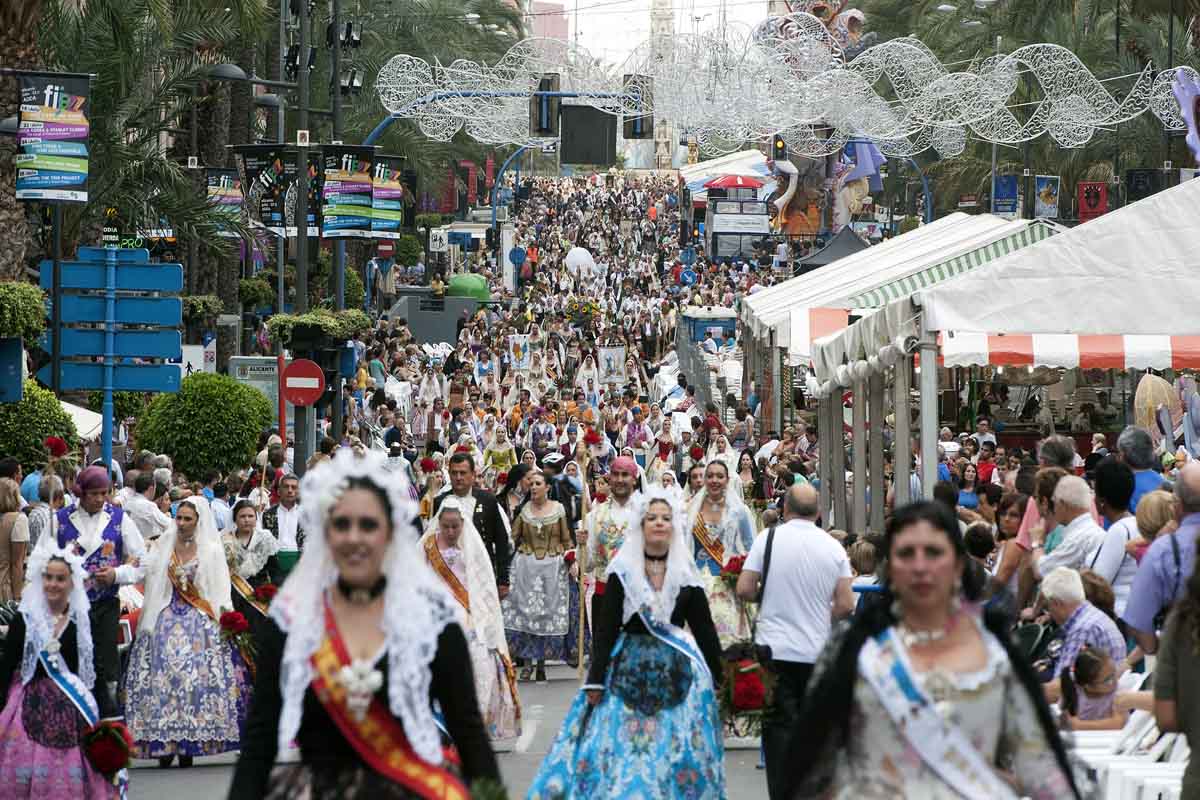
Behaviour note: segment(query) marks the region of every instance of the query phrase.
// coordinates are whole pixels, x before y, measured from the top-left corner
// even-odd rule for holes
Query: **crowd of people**
[[[686,305],[735,305],[770,276],[743,263],[681,265],[671,181],[610,179],[533,179],[515,216],[517,245],[527,253],[515,296],[460,321],[458,341],[439,348],[415,341],[403,320],[386,320],[355,342],[361,368],[346,387],[347,437],[325,438],[297,478],[292,450],[268,430],[255,461],[227,474],[179,475],[168,456],[138,451],[121,470],[76,466],[49,440],[46,464],[27,477],[13,458],[0,463],[0,599],[20,600],[0,657],[0,781],[18,797],[110,797],[120,790],[94,760],[83,729],[123,716],[134,756],[187,767],[196,756],[241,751],[229,797],[463,797],[504,792],[495,754],[522,733],[521,685],[547,679],[547,663],[575,665],[584,682],[528,792],[530,798],[723,798],[725,737],[761,734],[769,797],[1088,797],[1088,777],[1073,766],[1061,729],[1120,729],[1134,712],[1157,714],[1160,730],[1200,731],[1195,678],[1200,638],[1200,577],[1193,576],[1200,519],[1200,464],[1164,466],[1147,431],[1130,426],[1111,445],[1102,436],[1084,459],[1070,437],[1048,436],[1027,452],[1005,446],[983,417],[969,436],[943,432],[933,499],[895,508],[889,486],[884,530],[824,530],[817,488],[818,430],[802,422],[777,432],[760,423],[753,390],[730,414],[695,402],[697,375],[682,374],[672,337]],[[567,266],[573,246],[589,249],[595,265]],[[1200,797],[1200,775],[1188,769],[1184,796]]]

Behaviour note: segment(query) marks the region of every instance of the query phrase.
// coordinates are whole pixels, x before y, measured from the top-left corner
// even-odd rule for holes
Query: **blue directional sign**
[[[179,366],[170,364],[116,364],[113,369],[113,391],[175,392],[179,390],[181,377]],[[62,365],[61,389],[65,391],[88,390],[103,386],[105,365],[99,362],[80,362],[64,361]],[[38,379],[47,384],[51,384],[51,365],[47,365],[37,372]]]
[[[119,358],[127,357],[176,359],[181,351],[181,333],[176,329],[117,330],[114,335],[114,355]],[[61,351],[64,358],[101,356],[105,351],[105,331],[100,328],[85,329],[73,328],[63,328]],[[47,332],[43,338],[43,349],[50,351],[52,333]]]
[[[118,297],[115,306],[115,323],[120,324],[179,326],[182,320],[182,300],[178,297]],[[106,300],[104,296],[86,295],[63,295],[61,316],[63,323],[104,323],[106,319]]]
[[[23,396],[23,373],[24,353],[22,341],[18,336],[9,338],[0,338],[0,403],[12,403],[19,402]]]
[[[116,271],[116,289],[120,291],[167,292],[180,292],[183,287],[183,270],[181,264],[154,264],[118,263]],[[64,290],[94,290],[98,286],[103,287],[106,279],[106,265],[102,262],[65,261],[60,263],[61,285]],[[53,262],[47,260],[40,263],[40,283],[43,290],[51,290]]]

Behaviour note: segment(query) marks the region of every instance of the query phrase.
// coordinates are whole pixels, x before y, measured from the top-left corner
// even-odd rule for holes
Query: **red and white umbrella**
[[[713,179],[704,184],[704,188],[734,189],[741,188],[758,189],[764,185],[762,180],[752,176],[727,174]]]

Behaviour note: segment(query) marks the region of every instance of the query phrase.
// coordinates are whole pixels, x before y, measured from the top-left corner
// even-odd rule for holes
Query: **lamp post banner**
[[[323,238],[365,238],[373,236],[373,173],[375,148],[366,146],[324,145],[323,149],[323,164],[321,229]]]
[[[251,227],[264,227],[279,237],[285,235],[285,202],[288,189],[295,176],[294,164],[288,165],[285,146],[274,144],[259,145],[241,145],[233,147],[244,198],[244,207]]]
[[[401,179],[404,158],[396,156],[385,156],[377,155],[374,159],[372,188],[371,235],[380,239],[399,239],[402,219],[405,189]]]
[[[225,218],[231,223],[239,219],[243,211],[243,202],[242,179],[237,169],[206,168],[206,185],[208,202]],[[238,234],[221,223],[217,232],[217,236],[237,238]]]
[[[50,73],[18,73],[19,99],[17,142],[18,152],[14,157],[16,172],[16,199],[21,200],[50,200],[86,203],[88,199],[90,80],[85,76]]]

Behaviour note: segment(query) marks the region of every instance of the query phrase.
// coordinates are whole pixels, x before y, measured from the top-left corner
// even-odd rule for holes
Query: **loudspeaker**
[[[533,137],[557,137],[559,133],[559,116],[561,101],[559,97],[549,97],[533,94],[530,98],[530,132]],[[560,75],[551,73],[545,75],[539,80],[537,92],[560,92]]]
[[[625,74],[623,78],[623,91],[627,96],[639,98],[641,107],[647,112],[639,114],[625,114],[623,118],[623,138],[627,140],[639,140],[650,139],[654,138],[653,99],[653,80],[650,76],[630,74]]]
[[[588,106],[564,106],[561,110],[562,127],[560,153],[560,162],[566,164],[586,164],[600,166],[610,166],[615,163],[616,151],[616,132],[617,120],[615,116]]]

